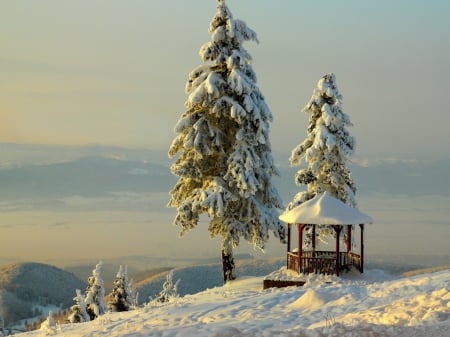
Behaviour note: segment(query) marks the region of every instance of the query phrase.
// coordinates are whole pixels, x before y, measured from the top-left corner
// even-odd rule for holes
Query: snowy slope
[[[216,337],[263,336],[295,337],[346,336],[375,336],[380,337],[387,336],[408,337],[413,336],[450,337],[450,270],[404,278],[394,278],[379,270],[369,270],[364,275],[348,274],[341,278],[331,277],[311,277],[304,287],[262,290],[263,277],[242,277],[225,286],[217,287],[199,293],[178,298],[170,303],[156,306],[149,306],[125,313],[109,313],[92,322],[68,325],[58,325],[54,328],[26,333],[19,336],[43,336],[47,335],[71,337],[90,336],[123,336],[132,337],[155,336],[169,337],[174,336]],[[289,276],[286,271],[282,270],[277,273],[280,278]]]
[[[173,269],[173,281],[181,280],[177,288],[177,293],[181,296],[197,293],[209,288],[213,288],[223,284],[222,268],[222,264],[209,264],[205,265],[199,265],[184,267]],[[279,268],[286,263],[284,258],[282,259],[252,260],[237,260],[236,265],[237,275],[242,275],[263,276],[269,274],[270,272]],[[167,270],[156,277],[151,277],[149,281],[145,280],[135,283],[139,296],[139,303],[148,302],[150,297],[154,298],[161,290],[166,278]]]

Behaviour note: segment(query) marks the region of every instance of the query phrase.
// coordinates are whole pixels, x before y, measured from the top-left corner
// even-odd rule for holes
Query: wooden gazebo
[[[288,224],[287,257],[287,269],[303,273],[336,274],[338,277],[342,270],[348,270],[354,267],[362,273],[364,269],[364,224],[368,224],[373,222],[371,217],[361,212],[357,209],[349,206],[325,192],[316,196],[293,209],[281,214],[279,218]],[[316,250],[316,230],[318,225],[329,227],[335,233],[335,251]],[[356,229],[356,225],[359,225],[360,233],[359,252],[352,251],[352,238]],[[311,237],[311,242],[308,248],[303,249],[303,235],[304,229],[310,227],[312,232]],[[295,250],[291,248],[292,228],[295,224],[297,228],[298,246]],[[345,249],[341,249],[340,244],[342,230],[345,230]]]

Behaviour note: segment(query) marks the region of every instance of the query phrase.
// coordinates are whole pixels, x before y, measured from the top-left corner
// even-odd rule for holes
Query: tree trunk
[[[223,248],[222,253],[223,277],[224,283],[224,284],[228,282],[229,281],[236,279],[234,258],[232,251],[226,252]]]

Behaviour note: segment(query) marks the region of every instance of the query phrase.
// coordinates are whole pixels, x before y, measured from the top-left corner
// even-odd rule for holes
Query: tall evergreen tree
[[[211,40],[202,46],[199,53],[203,64],[196,68],[190,73],[186,87],[187,99],[185,103],[186,109],[175,127],[176,136],[170,147],[169,154],[170,158],[180,154],[171,167],[171,171],[180,178],[170,193],[171,197],[168,206],[177,208],[174,223],[181,227],[181,236],[196,226],[202,213],[210,217],[209,230],[211,237],[221,237],[224,283],[235,278],[233,249],[238,246],[241,236],[257,248],[263,249],[271,231],[283,242],[285,237],[285,227],[278,219],[278,209],[282,207],[282,201],[272,182],[272,176],[278,174],[272,155],[269,137],[269,124],[272,120],[272,114],[256,84],[256,76],[251,65],[251,57],[242,45],[245,41],[257,41],[256,33],[248,27],[245,22],[233,18],[224,0],[218,0],[217,11],[210,24],[209,29]]]
[[[289,204],[287,209],[291,209],[312,198],[317,194],[326,191],[336,198],[351,206],[356,207],[354,195],[356,189],[350,175],[350,172],[346,166],[349,157],[354,151],[355,141],[346,128],[352,126],[350,118],[342,109],[342,97],[337,87],[335,75],[329,72],[319,80],[310,100],[303,110],[309,115],[309,122],[306,139],[294,148],[289,159],[291,166],[298,166],[306,161],[306,168],[300,169],[296,174],[295,179],[296,185],[306,185],[306,191],[299,192]]]
[[[101,270],[102,262],[100,261],[96,266],[93,271],[93,275],[88,278],[88,285],[86,291],[85,299],[86,303],[86,310],[92,320],[105,313],[106,311],[106,305],[104,301],[105,293],[104,285],[103,280],[101,276]]]

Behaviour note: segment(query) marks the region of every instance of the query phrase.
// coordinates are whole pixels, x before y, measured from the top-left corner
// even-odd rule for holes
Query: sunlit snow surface
[[[48,335],[74,337],[89,336],[122,336],[133,337],[156,336],[234,337],[245,336],[315,337],[326,336],[386,336],[409,337],[414,336],[443,337],[450,336],[450,270],[442,271],[405,278],[394,278],[379,270],[368,270],[364,275],[349,273],[340,278],[335,277],[313,276],[305,277],[306,284],[302,287],[274,288],[262,290],[263,277],[242,277],[226,285],[176,299],[169,303],[144,307],[130,312],[120,313],[107,313],[97,320],[86,323],[59,325],[52,329],[44,329],[23,334],[23,336],[43,336]],[[271,274],[289,279],[289,273],[282,269]]]

